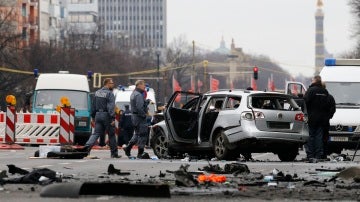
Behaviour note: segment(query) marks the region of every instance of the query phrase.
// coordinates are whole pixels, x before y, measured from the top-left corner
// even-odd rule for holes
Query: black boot
[[[131,150],[134,144],[130,144],[130,143],[124,148],[123,149],[125,153],[127,157],[128,155],[128,157],[131,156]]]
[[[138,153],[137,158],[141,159],[144,152],[144,149],[143,148],[139,148],[138,151]]]

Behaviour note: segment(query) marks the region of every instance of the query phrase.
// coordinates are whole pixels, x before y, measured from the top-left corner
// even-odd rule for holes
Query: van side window
[[[225,109],[235,109],[239,107],[241,102],[241,97],[233,96],[229,96],[227,100],[226,101]]]

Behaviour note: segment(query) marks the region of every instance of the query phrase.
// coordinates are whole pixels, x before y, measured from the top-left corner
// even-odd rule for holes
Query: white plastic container
[[[44,158],[46,158],[49,151],[50,152],[60,152],[61,148],[61,146],[54,146],[40,145],[39,148],[39,157]]]

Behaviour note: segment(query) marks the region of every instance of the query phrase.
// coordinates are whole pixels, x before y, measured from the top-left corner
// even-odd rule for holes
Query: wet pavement
[[[51,184],[68,183],[102,182],[111,183],[150,184],[164,184],[169,186],[171,199],[177,201],[190,200],[219,200],[223,199],[232,200],[334,200],[352,200],[356,201],[360,199],[360,184],[358,178],[359,159],[355,158],[355,162],[345,161],[330,161],[315,163],[308,163],[299,161],[304,157],[303,153],[297,158],[299,162],[281,163],[274,154],[253,154],[255,161],[251,162],[210,161],[191,159],[159,160],[131,160],[124,156],[119,159],[111,159],[109,151],[104,150],[92,151],[91,156],[99,158],[92,159],[88,158],[82,159],[34,159],[30,158],[37,148],[27,148],[23,151],[0,151],[0,170],[8,170],[7,164],[12,164],[31,172],[35,168],[47,168],[57,172],[57,175],[62,177],[62,182],[55,182]],[[176,182],[178,177],[174,174],[182,165],[188,165],[187,172],[197,181],[200,174],[211,175],[203,169],[212,165],[222,169],[232,163],[245,164],[250,172],[217,173],[226,178],[225,182],[204,181],[187,187],[186,183],[180,186]],[[39,196],[46,185],[32,184],[4,184],[0,189],[0,195],[1,201],[18,201],[22,200],[31,201],[71,201],[74,199],[54,198],[46,198]],[[116,196],[103,196],[80,195],[77,201],[117,200],[122,199],[129,201],[150,201],[162,201],[171,200],[168,198],[153,198],[141,197],[141,190],[138,197]],[[349,174],[339,175],[342,170],[351,167]],[[8,178],[20,177],[23,175],[17,174],[13,175],[7,172]],[[113,173],[108,173],[111,163],[113,167]],[[153,156],[151,150],[148,150],[151,158]],[[128,173],[128,175],[116,174],[117,173]],[[329,182],[336,175],[340,176]]]

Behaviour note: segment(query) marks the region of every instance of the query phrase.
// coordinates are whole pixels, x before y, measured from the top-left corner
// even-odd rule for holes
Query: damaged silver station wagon
[[[158,123],[151,127],[150,136],[150,142],[155,154],[160,158],[165,158],[180,153],[193,153],[197,154],[204,153],[210,157],[214,156],[222,161],[224,159],[229,160],[238,158],[241,154],[250,156],[253,153],[271,152],[278,155],[280,161],[294,161],[298,153],[299,148],[302,147],[308,138],[308,130],[304,120],[304,115],[301,109],[290,95],[280,93],[272,92],[233,90],[228,90],[209,93],[204,95],[200,94],[185,92],[175,92],[170,99],[164,114],[164,121]],[[178,100],[186,104],[178,104]]]

